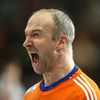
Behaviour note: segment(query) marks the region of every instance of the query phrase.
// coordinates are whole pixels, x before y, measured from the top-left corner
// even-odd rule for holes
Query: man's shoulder
[[[73,89],[76,89],[78,92],[77,91],[78,95],[82,96],[80,95],[83,94],[84,92],[84,94],[87,99],[88,100],[91,98],[91,99],[95,98],[95,100],[100,100],[96,98],[100,98],[100,92],[99,88],[95,82],[89,77],[80,69],[79,70],[77,74],[73,79],[74,84],[76,88]]]
[[[26,94],[27,94],[34,91],[37,87],[39,83],[36,83],[36,84],[29,88],[25,93]]]

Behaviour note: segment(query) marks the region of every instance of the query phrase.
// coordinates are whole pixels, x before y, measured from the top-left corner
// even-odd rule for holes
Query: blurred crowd
[[[76,31],[76,38],[73,44],[74,53],[74,57],[76,64],[80,66],[93,80],[97,82],[97,83],[100,88],[100,77],[99,79],[100,73],[99,74],[100,66],[100,60],[99,62],[100,56],[100,52],[99,54],[100,48],[100,27],[99,29],[100,23],[100,0],[42,0],[44,1],[36,0],[0,0],[0,95],[1,93],[0,100],[16,100],[16,99],[1,99],[2,97],[3,98],[3,94],[2,96],[3,91],[7,91],[7,94],[5,98],[11,98],[9,97],[10,95],[9,94],[13,95],[12,98],[18,95],[21,96],[18,98],[21,98],[26,89],[30,87],[31,85],[36,83],[42,77],[34,73],[32,68],[31,65],[30,60],[25,49],[24,49],[22,45],[25,38],[24,35],[24,30],[27,23],[27,21],[32,13],[37,10],[41,8],[55,8],[63,11],[69,15],[73,21],[75,25]],[[15,65],[17,64],[10,61],[11,59],[15,59],[21,62],[21,66]],[[17,99],[18,100],[23,100],[21,99]],[[8,65],[4,65],[8,63]]]
[[[14,61],[9,61],[11,62],[6,63],[0,77],[0,100],[23,100],[24,92],[25,94],[25,89],[21,81],[22,71],[20,67],[21,67],[18,63]]]

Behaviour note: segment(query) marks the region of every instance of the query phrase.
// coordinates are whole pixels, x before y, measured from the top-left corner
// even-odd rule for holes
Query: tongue
[[[39,58],[37,54],[36,53],[32,55],[33,63],[37,64],[39,62]]]
[[[34,56],[33,61],[35,64],[39,62],[39,60],[36,56],[35,58]]]

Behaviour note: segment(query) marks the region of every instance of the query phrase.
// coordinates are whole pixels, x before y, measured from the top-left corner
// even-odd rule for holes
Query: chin
[[[35,73],[39,74],[43,74],[45,69],[44,70],[45,67],[41,64],[36,65],[38,66],[34,66],[34,64],[32,64],[33,69]]]
[[[43,75],[43,71],[40,69],[34,69],[34,72],[41,75],[42,73]]]

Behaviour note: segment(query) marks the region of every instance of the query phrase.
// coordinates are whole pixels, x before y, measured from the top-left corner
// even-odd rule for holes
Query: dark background
[[[100,87],[100,61],[99,62],[100,56],[100,52],[99,54],[100,48],[100,0],[0,0],[0,75],[5,67],[5,64],[10,61],[13,60],[18,63],[20,63],[20,67],[22,71],[22,76],[21,80],[26,89],[28,88],[37,82],[42,78],[42,76],[35,74],[32,68],[30,60],[27,53],[25,49],[22,45],[25,39],[24,32],[25,27],[29,18],[32,14],[35,11],[42,8],[55,8],[63,11],[68,14],[74,23],[75,24],[76,32],[76,36],[75,40],[73,44],[74,53],[74,57],[76,64],[80,66],[81,69],[95,81],[98,85]]]

